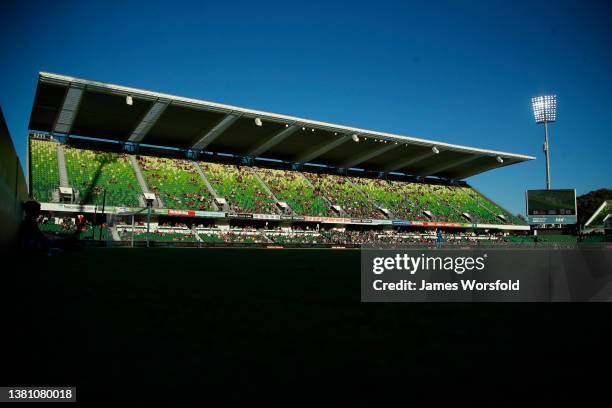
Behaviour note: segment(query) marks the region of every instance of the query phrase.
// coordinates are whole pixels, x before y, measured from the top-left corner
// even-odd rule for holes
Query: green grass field
[[[3,384],[28,384],[77,385],[79,401],[166,399],[197,395],[202,401],[229,388],[224,400],[241,399],[258,392],[301,388],[305,394],[335,386],[345,380],[354,387],[367,386],[369,390],[385,389],[389,381],[435,385],[439,380],[455,384],[470,383],[477,375],[479,387],[486,383],[489,390],[503,390],[509,384],[519,384],[522,391],[550,384],[554,379],[580,372],[567,370],[570,363],[587,365],[581,352],[599,348],[605,325],[594,325],[584,318],[588,305],[460,304],[360,304],[359,250],[178,249],[85,248],[49,257],[24,256],[20,267],[4,271],[2,290],[6,349],[11,351],[3,361]],[[590,307],[587,314],[594,320],[603,317],[603,310]]]

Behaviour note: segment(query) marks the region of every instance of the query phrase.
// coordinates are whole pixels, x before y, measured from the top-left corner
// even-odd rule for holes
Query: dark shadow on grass
[[[117,162],[121,157],[119,154],[106,152],[99,152],[96,160],[99,164],[90,183],[85,188],[79,187],[79,192],[85,191],[84,195],[80,197],[79,207],[79,211],[83,212],[87,203],[96,204],[102,204],[94,201],[95,196],[95,188],[98,187],[98,182],[106,165]],[[70,236],[74,239],[78,239],[82,231],[85,224],[81,225],[77,224],[77,230]],[[95,237],[96,225],[93,225],[94,239]],[[104,185],[103,188],[107,188]]]

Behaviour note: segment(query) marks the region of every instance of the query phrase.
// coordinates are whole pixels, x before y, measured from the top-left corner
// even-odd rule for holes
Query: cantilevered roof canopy
[[[492,169],[534,159],[530,156],[468,147],[435,141],[362,129],[171,95],[81,79],[44,72],[40,73],[29,125],[30,130],[160,146],[275,159],[300,163],[314,163],[345,168],[359,168],[375,171],[408,173],[413,175],[460,179]]]

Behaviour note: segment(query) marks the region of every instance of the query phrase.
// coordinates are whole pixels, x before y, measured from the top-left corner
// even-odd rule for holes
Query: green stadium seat
[[[138,156],[139,165],[150,190],[154,192],[160,196],[165,207],[173,209],[196,210],[201,210],[205,211],[214,209],[212,202],[212,196],[191,161],[178,159],[174,159],[146,156]]]
[[[200,162],[201,167],[217,194],[226,199],[232,211],[265,214],[278,214],[275,200],[261,184],[256,175],[262,180],[278,200],[287,202],[295,214],[309,216],[335,216],[329,205],[339,205],[352,218],[387,219],[381,208],[388,209],[394,218],[415,221],[430,221],[425,212],[431,213],[434,221],[466,223],[471,222],[462,214],[469,214],[473,223],[496,224],[524,224],[521,220],[515,217],[470,187],[314,173],[276,169],[258,168],[207,162]],[[79,192],[79,198],[82,204],[101,204],[103,192],[106,188],[106,204],[112,206],[139,207],[140,188],[128,155],[81,149],[66,146],[65,155],[69,184]],[[149,188],[160,197],[166,208],[185,210],[214,210],[213,198],[192,162],[187,160],[149,156],[137,156],[138,162]],[[43,201],[50,201],[58,183],[57,145],[53,142],[32,139],[32,171],[34,195]],[[503,215],[507,221],[502,220],[498,215]]]
[[[32,138],[30,142],[31,165],[30,166],[31,171],[32,193],[34,198],[40,202],[51,202],[53,197],[53,192],[58,188],[60,183],[59,176],[59,168],[57,154],[57,142],[34,139]]]
[[[315,192],[327,198],[332,204],[341,206],[344,211],[352,217],[358,218],[377,219],[382,219],[386,218],[385,216],[369,198],[369,197],[353,184],[350,177],[337,175],[325,174],[319,174],[304,172],[303,174],[307,177],[315,188]]]
[[[141,191],[128,155],[122,154],[80,149],[68,146],[65,149],[65,157],[69,184],[80,193],[79,201],[83,204],[102,204],[103,192],[106,189],[106,205],[115,206],[138,207],[139,203],[138,197]]]
[[[250,170],[241,166],[201,162],[200,166],[211,184],[217,193],[228,201],[233,210],[237,212],[264,213],[270,214],[275,213],[275,201],[264,190],[254,175],[250,173]]]
[[[260,168],[256,170],[260,177],[272,191],[278,200],[286,202],[296,214],[300,215],[317,216],[328,216],[330,212],[329,206],[323,197],[316,191],[312,187],[300,173],[293,171],[274,169],[268,169]]]

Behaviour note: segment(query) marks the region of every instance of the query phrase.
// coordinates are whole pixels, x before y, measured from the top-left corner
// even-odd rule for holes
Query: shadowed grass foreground
[[[22,269],[5,270],[3,290],[8,355],[3,370],[3,384],[28,385],[76,385],[79,401],[114,399],[135,400],[210,395],[229,389],[225,399],[239,399],[258,393],[299,386],[307,395],[348,381],[354,393],[386,388],[390,380],[408,384],[457,384],[463,381],[489,384],[488,391],[519,382],[519,391],[528,391],[581,372],[567,369],[570,363],[589,364],[582,357],[585,349],[595,351],[603,341],[603,325],[594,325],[583,316],[605,318],[602,310],[591,305],[507,304],[360,304],[359,250],[169,249],[118,249],[88,248],[51,257],[27,257]]]

